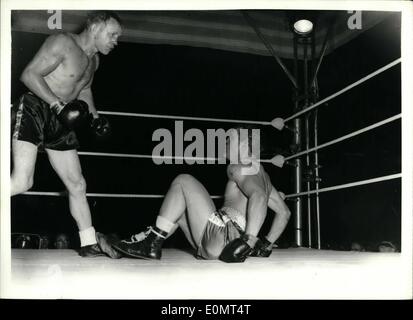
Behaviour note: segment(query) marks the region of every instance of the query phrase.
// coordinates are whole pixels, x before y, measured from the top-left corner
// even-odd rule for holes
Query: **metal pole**
[[[302,208],[301,199],[302,198],[298,197],[295,202],[295,219],[294,223],[295,231],[295,240],[298,247],[302,246]],[[297,158],[295,161],[294,183],[294,190],[297,194],[301,189],[302,179],[302,170],[301,159]],[[300,118],[294,119],[294,127],[295,131],[294,136],[294,144],[301,150],[301,122]],[[297,42],[298,40],[296,36],[294,36],[294,68],[295,76],[298,84],[298,61]],[[297,111],[299,107],[298,97],[299,91],[297,87],[295,90],[295,96],[294,107]]]
[[[315,39],[316,29],[316,25],[311,34],[311,77],[313,77],[315,73],[315,69],[316,43]],[[316,94],[315,89],[314,81],[311,81],[311,83],[309,83],[309,101],[313,102],[314,96]],[[311,215],[308,222],[310,225],[310,230],[312,230],[313,213],[311,211]],[[309,142],[310,140],[310,131],[309,133],[308,131],[307,135]],[[312,235],[310,238],[310,247],[312,247]],[[313,157],[313,163],[315,166],[315,160]],[[315,202],[311,201],[311,205],[315,204],[313,203]],[[307,148],[308,150],[309,146],[308,144]],[[310,130],[310,126],[308,129]],[[310,113],[309,116],[310,118]]]
[[[316,80],[317,75],[321,64],[326,51],[328,39],[332,28],[332,22],[330,21],[324,40],[318,61],[316,68],[313,74],[313,77],[311,81],[311,86],[313,86]]]
[[[312,103],[318,102],[318,87],[317,74],[326,51],[327,46],[327,42],[332,28],[332,21],[330,21],[323,43],[322,49],[315,70],[313,65],[313,73],[311,82],[310,86],[313,91],[312,99]],[[316,215],[317,242],[317,249],[321,250],[321,240],[320,217],[320,202],[319,193],[315,193]],[[318,147],[318,109],[315,109],[314,113],[313,128],[313,133],[314,147]],[[315,179],[315,188],[319,189],[320,185],[319,170],[319,161],[317,149],[314,153]],[[313,37],[313,43],[312,58],[315,62],[315,42]],[[313,35],[314,38],[314,32]]]
[[[311,199],[311,195],[307,195],[307,221],[308,227],[307,225],[308,231],[308,247],[311,248],[312,246],[312,228],[311,224],[312,220]],[[309,134],[309,116],[306,116],[305,123],[306,144],[306,145],[307,150],[310,146],[309,139],[310,132]],[[306,163],[308,169],[310,166],[310,156],[308,153],[306,156]],[[306,181],[306,187],[307,191],[311,191],[311,185],[310,181]]]
[[[253,20],[250,16],[245,10],[240,10],[248,24],[252,27],[257,35],[266,47],[267,49],[276,60],[277,62],[290,80],[295,88],[297,88],[297,82],[296,78],[293,77],[288,69],[277,55],[272,47],[272,46],[268,40],[267,42],[267,40]]]
[[[317,234],[317,248],[321,250],[321,241],[320,220],[320,206],[319,195],[317,192],[315,196],[316,204],[316,212]],[[315,176],[316,180],[315,181],[315,188],[319,190],[319,164],[318,153],[316,150],[314,153]],[[316,147],[318,144],[318,112],[317,108],[314,112],[314,146]]]
[[[308,43],[307,38],[303,39],[304,53],[304,98],[305,96],[304,107],[306,108],[309,102],[308,95],[309,94],[308,89],[308,52],[307,47]],[[312,239],[311,230],[311,195],[307,195],[307,220],[308,242],[308,247],[312,246],[311,237]],[[306,115],[305,122],[305,133],[306,149],[310,148],[309,124],[309,115]],[[310,156],[308,153],[306,156],[306,164],[308,169],[310,166]],[[309,180],[306,183],[307,192],[311,190],[311,185]]]
[[[295,203],[295,211],[296,215],[295,224],[295,228],[296,234],[295,232],[296,242],[297,246],[302,246],[302,208],[301,199],[302,198],[298,197]],[[301,159],[297,158],[295,161],[295,192],[297,193],[301,192],[302,176],[302,168]],[[294,143],[299,146],[301,145],[301,119],[295,119],[294,122],[295,132],[294,139]]]
[[[309,85],[310,91],[314,86],[314,80],[313,80],[315,72],[316,67],[315,64],[315,49],[316,45],[315,36],[315,29],[314,29],[311,34],[311,68],[312,80]]]

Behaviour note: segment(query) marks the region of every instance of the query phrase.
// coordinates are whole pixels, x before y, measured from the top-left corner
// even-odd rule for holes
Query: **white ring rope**
[[[200,121],[219,122],[246,124],[270,125],[271,125],[271,122],[265,121],[239,120],[233,119],[208,118],[202,117],[177,116],[169,115],[150,114],[138,113],[116,112],[108,111],[98,111],[99,114],[120,116],[141,117],[153,118],[170,119],[193,120]]]
[[[204,157],[198,157],[176,156],[160,156],[141,154],[132,154],[114,153],[92,152],[83,152],[79,151],[77,155],[88,156],[98,156],[109,157],[132,158],[155,159],[161,159],[165,160],[172,159],[187,160],[191,160],[198,161],[196,160],[215,161],[224,160],[227,158]],[[257,159],[259,162],[264,163],[271,163],[274,161],[271,159]]]
[[[284,162],[315,151],[358,135],[373,129],[394,121],[402,117],[400,113],[396,115],[359,130],[336,139],[330,141],[312,148],[308,149],[287,157],[282,157],[282,159],[275,161],[275,158],[279,157],[279,155],[271,159],[257,159],[262,163],[271,163],[277,166],[282,166]],[[109,153],[99,152],[83,152],[81,151],[77,154],[84,156],[98,156],[109,157],[132,158],[155,159],[162,159],[166,160],[171,159],[188,160],[192,160],[196,161],[200,160],[211,161],[217,161],[222,160],[225,158],[205,157],[198,157],[176,156],[161,156],[142,154]]]
[[[379,74],[401,62],[401,57],[392,62],[348,86],[339,91],[296,113],[285,119],[280,118],[276,118],[271,121],[264,121],[246,120],[232,119],[214,118],[171,115],[150,114],[144,113],[118,112],[112,111],[98,111],[99,114],[107,115],[124,116],[134,117],[153,118],[170,119],[193,120],[197,121],[220,122],[244,124],[271,125],[280,130],[283,128],[285,123],[292,120],[305,113],[338,96],[354,87]],[[13,107],[13,103],[9,106]]]
[[[309,111],[347,91],[356,86],[394,66],[401,62],[401,57],[392,62],[330,96],[300,111],[285,119],[278,118],[274,119],[270,122],[228,119],[209,118],[199,117],[177,116],[167,115],[136,113],[117,112],[109,111],[98,111],[99,114],[123,116],[172,119],[193,120],[215,122],[241,123],[248,124],[271,125],[278,129],[282,129],[285,123]],[[281,157],[278,155],[271,159],[260,159],[259,161],[263,163],[271,163],[277,166],[281,166],[284,161],[295,158],[301,155],[309,153],[335,143],[339,142],[395,120],[401,117],[400,114],[370,126],[347,135],[318,146],[308,150],[303,151],[285,158]],[[164,159],[199,160],[213,161],[220,160],[220,158],[196,157],[162,156],[138,154],[106,153],[100,152],[78,152],[79,155],[94,156],[102,156],[111,157]]]
[[[363,185],[375,183],[383,181],[391,180],[403,177],[401,173],[397,173],[399,174],[394,174],[375,178],[349,183],[318,189],[302,192],[299,193],[286,195],[285,198],[292,198],[302,196],[311,195],[309,194],[319,193],[337,190],[347,188]]]
[[[401,58],[399,58],[370,74],[364,77],[350,85],[335,93],[300,111],[296,113],[285,119],[284,118],[284,123],[285,123],[294,119],[303,114],[308,112],[313,109],[330,100],[336,97],[349,90],[358,85],[375,76],[396,65],[400,63],[401,62]]]
[[[164,198],[164,195],[154,194],[125,194],[97,193],[87,193],[86,196],[89,197],[98,197],[119,198]],[[65,196],[66,192],[53,192],[33,191],[28,191],[21,194],[24,195],[46,196]],[[224,197],[222,196],[214,195],[210,197],[213,199],[219,199]]]
[[[384,120],[371,125],[341,137],[330,141],[312,148],[299,152],[293,155],[284,158],[285,161],[293,159],[305,154],[307,154],[326,147],[337,143],[348,139],[366,132],[394,121],[401,118],[401,114],[397,114],[397,115],[391,117]]]
[[[200,157],[196,157],[174,156],[158,156],[154,155],[138,154],[132,154],[114,153],[92,152],[78,152],[79,155],[92,156],[116,157],[127,158],[134,158],[155,159],[166,159],[164,160],[170,159],[191,160],[200,160],[213,161],[223,159],[223,158]]]
[[[133,113],[105,111],[98,111],[99,114],[122,116],[171,119],[192,120],[214,122],[222,122],[248,124],[271,125],[277,128],[281,119],[281,128],[285,122],[290,121],[353,88],[358,85],[379,74],[401,62],[401,57],[392,62],[337,92],[298,112],[285,119],[277,118],[271,122],[265,121],[258,121],[226,119],[164,115],[155,114]],[[344,136],[282,159],[282,162],[288,160],[298,157],[350,138],[401,118],[401,114],[399,114]],[[290,198],[336,190],[394,179],[401,178],[401,173],[344,184],[294,194],[286,195],[285,198]],[[101,156],[131,158],[144,158],[202,160],[213,161],[218,160],[223,158],[191,157],[163,156],[158,156],[138,154],[106,153],[98,152],[78,152],[79,155],[94,156]],[[121,194],[99,193],[87,193],[86,196],[91,197],[131,198],[163,198],[165,195],[147,194]],[[64,196],[66,192],[53,192],[29,191],[21,194],[24,195]],[[275,164],[275,158],[280,157],[279,155],[271,159],[259,159],[260,162],[271,163]],[[217,199],[224,198],[222,196],[215,195],[210,198]]]
[[[335,186],[312,190],[304,192],[293,194],[286,195],[285,198],[291,198],[318,193],[326,192],[331,191],[363,185],[370,184],[399,178],[403,177],[401,173],[397,173],[399,174],[394,174],[375,178],[354,182]],[[164,195],[154,194],[121,194],[99,193],[87,193],[86,196],[89,197],[97,197],[120,198],[164,198]],[[40,196],[64,196],[67,192],[54,192],[32,191],[27,192],[21,194],[23,195]],[[214,195],[210,197],[213,199],[220,199],[224,197],[219,195],[218,195]]]

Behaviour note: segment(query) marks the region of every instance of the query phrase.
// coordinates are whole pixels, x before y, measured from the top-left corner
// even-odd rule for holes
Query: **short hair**
[[[101,11],[93,11],[88,13],[86,23],[86,28],[90,28],[91,25],[96,23],[105,22],[105,23],[112,18],[112,19],[116,20],[119,24],[120,25],[122,25],[122,22],[120,18],[114,11],[103,10]]]

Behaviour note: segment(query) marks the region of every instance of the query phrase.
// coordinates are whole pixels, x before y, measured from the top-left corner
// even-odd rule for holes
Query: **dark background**
[[[99,110],[103,110],[268,121],[276,117],[286,117],[293,113],[292,86],[274,58],[226,51],[180,46],[121,43],[109,56],[103,56],[93,84],[95,103]],[[371,250],[382,240],[393,241],[400,249],[401,229],[401,185],[399,179],[390,181],[320,194],[322,248],[348,249],[351,242],[361,242]],[[84,175],[88,184],[88,192],[164,194],[173,178],[180,173],[190,173],[199,179],[212,194],[223,194],[226,178],[224,165],[156,165],[149,159],[127,159],[80,156]],[[321,188],[401,172],[401,121],[397,121],[319,151]],[[319,144],[328,141],[382,120],[401,112],[401,95],[400,64],[390,69],[329,102],[319,108]],[[361,35],[325,57],[318,73],[320,100],[400,57],[400,14],[390,13],[386,19],[368,31],[356,31]],[[78,246],[77,228],[70,214],[66,198],[20,195],[12,199],[12,232],[26,232],[46,234],[52,237],[61,231],[71,235],[74,247]],[[89,198],[94,226],[98,231],[117,234],[122,237],[139,231],[153,223],[162,199]],[[81,145],[80,151],[92,151],[149,154],[157,143],[152,141],[152,132],[159,128],[173,129],[173,120],[108,116],[113,128],[112,138],[105,142],[97,142],[85,133],[79,134]],[[19,80],[20,74],[45,39],[45,35],[12,31],[12,101],[27,90]],[[64,187],[48,163],[46,154],[38,153],[33,191],[63,191]],[[286,130],[281,132],[266,126],[261,132],[265,150],[261,158],[269,158],[278,153],[288,153],[293,136]],[[293,177],[291,168],[287,166],[281,169],[269,164],[264,164],[275,187],[287,194],[293,192]],[[230,128],[227,124],[184,121],[184,129]],[[293,218],[279,241],[286,246],[294,241]],[[187,246],[182,234],[178,231],[176,236],[168,239],[167,245],[178,247]],[[265,232],[273,215],[271,212],[262,231]],[[284,60],[288,67],[292,68],[292,60]],[[287,203],[293,210],[293,201]]]

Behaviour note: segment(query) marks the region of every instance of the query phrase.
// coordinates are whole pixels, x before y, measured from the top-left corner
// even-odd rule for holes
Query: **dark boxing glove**
[[[73,100],[68,103],[63,103],[65,102],[59,101],[53,102],[50,106],[51,110],[55,112],[59,121],[67,128],[71,130],[75,129],[83,125],[87,120],[89,112],[88,104],[82,100]]]
[[[249,256],[252,251],[252,249],[248,243],[247,244],[248,239],[245,235],[240,238],[235,239],[228,243],[224,248],[219,257],[220,260],[229,263],[239,263],[244,262],[247,257]]]
[[[109,122],[106,117],[101,116],[97,118],[93,118],[91,121],[91,128],[96,138],[103,140],[108,138],[111,134],[111,127]]]

